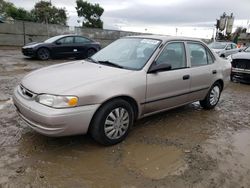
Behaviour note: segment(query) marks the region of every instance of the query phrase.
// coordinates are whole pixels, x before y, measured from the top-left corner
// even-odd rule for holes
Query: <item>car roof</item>
[[[232,42],[219,41],[216,41],[211,43],[215,43],[228,44],[236,44]]]
[[[174,36],[158,35],[136,35],[132,36],[128,36],[124,38],[143,38],[148,39],[163,40],[161,41],[165,42],[173,40],[190,41],[204,42],[201,40],[196,38],[182,37]]]

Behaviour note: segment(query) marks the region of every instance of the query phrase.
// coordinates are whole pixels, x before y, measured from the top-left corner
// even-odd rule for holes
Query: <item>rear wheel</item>
[[[200,105],[205,109],[212,109],[216,106],[219,101],[221,93],[222,87],[217,81],[211,88],[208,93],[205,99],[201,101],[200,100]]]
[[[92,49],[88,49],[87,53],[87,57],[91,57],[93,55],[97,52],[95,49],[91,48]]]
[[[125,138],[128,134],[129,130],[133,123],[134,118],[134,114],[132,106],[126,101],[121,99],[116,99],[112,101],[105,104],[99,109],[95,115],[91,124],[90,132],[93,138],[99,143],[105,145],[113,145],[118,143],[125,139]]]
[[[37,57],[41,60],[48,60],[50,57],[50,51],[46,48],[39,48],[37,52]]]

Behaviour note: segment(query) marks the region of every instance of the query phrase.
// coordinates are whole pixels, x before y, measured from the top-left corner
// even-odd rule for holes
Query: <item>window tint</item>
[[[191,63],[191,66],[196,66],[205,65],[209,63],[213,63],[213,60],[211,56],[207,51],[203,45],[196,43],[188,43],[188,46]]]
[[[75,43],[85,43],[90,42],[90,40],[86,38],[82,37],[75,37]]]
[[[60,42],[63,44],[72,44],[73,42],[73,37],[65,37],[57,41]]]
[[[162,63],[170,64],[172,68],[170,69],[175,69],[182,68],[186,67],[186,59],[184,43],[180,42],[175,42],[167,45],[162,52],[156,62],[156,64],[164,64]]]

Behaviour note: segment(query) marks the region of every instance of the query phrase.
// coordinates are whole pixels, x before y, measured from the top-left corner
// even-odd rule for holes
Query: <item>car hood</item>
[[[250,61],[250,52],[239,52],[237,53],[232,55],[232,59],[249,59]]]
[[[38,42],[31,42],[33,43],[29,43],[22,47],[25,48],[33,48],[38,46],[44,43]]]
[[[24,87],[33,92],[39,94],[44,93],[62,95],[66,92],[71,91],[75,88],[79,87],[83,87],[89,84],[103,81],[109,79],[111,80],[120,77],[125,74],[128,74],[135,71],[130,70],[122,69],[117,68],[84,61],[76,61],[72,62],[59,64],[43,68],[32,72],[23,78],[21,83]]]

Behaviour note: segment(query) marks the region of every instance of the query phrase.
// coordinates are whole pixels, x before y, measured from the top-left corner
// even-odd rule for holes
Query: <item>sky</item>
[[[225,12],[228,14],[234,13],[235,19],[234,28],[239,26],[248,27],[250,23],[250,0],[174,0],[87,0],[92,3],[99,3],[104,9],[104,13],[101,17],[104,23],[104,29],[110,29],[121,30],[169,35],[173,35],[202,38],[211,38],[214,30],[214,25],[217,19]],[[82,20],[77,17],[75,0],[51,0],[52,4],[58,7],[67,9],[68,21],[68,26],[79,26],[78,20]],[[35,3],[40,0],[7,0],[13,3],[18,7],[22,7],[28,10],[32,9]],[[250,32],[250,27],[248,31]]]

